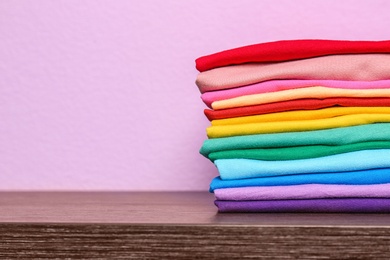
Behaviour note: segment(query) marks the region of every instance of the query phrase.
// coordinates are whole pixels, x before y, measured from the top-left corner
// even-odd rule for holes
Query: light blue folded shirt
[[[226,180],[252,178],[275,176],[301,174],[332,172],[343,172],[363,170],[383,168],[387,168],[390,167],[390,149],[379,149],[377,150],[365,150],[346,153],[315,158],[294,160],[278,161],[268,161],[248,159],[219,159],[214,162],[218,169],[221,179]]]
[[[334,184],[357,185],[379,184],[386,183],[390,183],[390,168],[383,169],[378,169],[358,171],[328,173],[301,174],[272,177],[255,178],[235,180],[222,180],[219,176],[213,179],[210,185],[210,192],[212,192],[216,189],[228,188],[243,187],[268,186],[282,186],[308,184]]]

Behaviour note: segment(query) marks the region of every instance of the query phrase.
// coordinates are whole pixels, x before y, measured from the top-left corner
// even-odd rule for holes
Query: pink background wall
[[[205,129],[208,125],[194,80],[197,74],[193,63],[196,57],[226,49],[261,42],[285,39],[312,38],[378,40],[390,38],[389,0],[335,0],[323,1],[301,0],[290,1],[272,0],[220,0],[216,1],[142,0],[137,1],[121,0],[76,0],[52,1],[2,0],[0,7],[0,190],[206,190],[210,181],[218,173],[213,165],[197,152],[206,136]]]

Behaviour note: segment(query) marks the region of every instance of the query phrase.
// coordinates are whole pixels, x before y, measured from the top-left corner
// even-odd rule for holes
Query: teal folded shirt
[[[217,138],[205,140],[200,150],[201,154],[207,157],[209,153],[221,151],[244,149],[265,148],[288,147],[311,145],[342,145],[370,141],[390,141],[390,123],[380,123],[376,124],[371,124],[322,130],[298,132],[294,132],[238,136],[221,138]]]
[[[270,161],[246,159],[219,159],[214,162],[218,169],[220,175],[222,179],[239,179],[263,177],[274,176],[300,174],[331,172],[343,172],[372,169],[385,168],[390,167],[390,149],[380,149],[376,150],[365,150],[315,158],[295,160],[277,161]]]

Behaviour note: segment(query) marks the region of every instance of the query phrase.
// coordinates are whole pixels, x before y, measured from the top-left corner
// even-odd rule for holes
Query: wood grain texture
[[[390,228],[380,228],[294,227],[229,226],[220,225],[216,226],[168,225],[109,225],[87,224],[79,225],[69,224],[65,225],[19,224],[0,225],[2,237],[0,244],[0,259],[7,259],[16,256],[27,259],[43,258],[94,259],[227,259],[238,259],[260,257],[264,259],[388,259],[388,253],[390,249]]]
[[[0,192],[0,222],[15,223],[103,223],[146,224],[200,224],[217,225],[221,224],[248,225],[285,225],[290,226],[294,225],[315,226],[390,226],[390,216],[385,214],[297,214],[267,213],[263,214],[243,213],[230,213],[218,214],[213,202],[213,194],[206,192]]]
[[[387,259],[390,252],[390,215],[384,214],[218,214],[213,203],[213,195],[206,192],[132,193],[68,193],[64,192],[14,193],[0,193],[0,259],[20,258],[25,259],[57,258],[64,259],[214,259],[240,259],[261,257],[263,259]]]

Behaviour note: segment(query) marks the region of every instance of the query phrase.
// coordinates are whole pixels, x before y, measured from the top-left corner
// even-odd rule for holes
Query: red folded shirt
[[[311,110],[324,108],[336,106],[353,107],[369,107],[390,106],[390,98],[346,98],[340,97],[338,98],[316,99],[300,99],[289,101],[284,101],[259,105],[241,107],[221,110],[217,110],[205,109],[204,112],[206,116],[210,121],[218,119],[232,118],[235,117],[255,115],[279,112],[298,110]]]
[[[196,67],[200,72],[223,66],[253,62],[271,62],[293,60],[327,55],[338,54],[378,53],[390,53],[390,41],[357,41],[335,40],[322,40],[310,39],[308,40],[289,40],[272,42],[256,44],[232,49],[201,57],[196,60]]]

